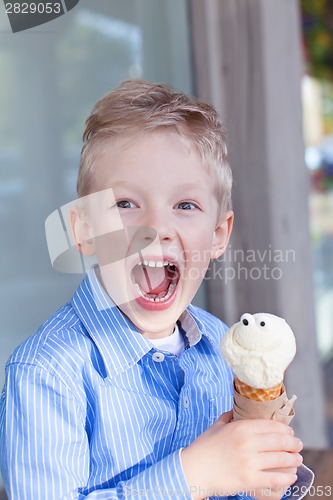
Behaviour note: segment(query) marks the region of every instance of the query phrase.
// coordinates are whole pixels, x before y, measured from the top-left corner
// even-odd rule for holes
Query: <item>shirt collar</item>
[[[133,324],[112,301],[97,278],[94,267],[92,267],[76,291],[71,301],[72,306],[97,347],[103,359],[108,376],[115,376],[130,368],[153,348],[152,344],[137,330]],[[196,345],[201,339],[204,334],[214,346],[214,341],[206,331],[203,322],[196,316],[194,306],[190,306],[184,312],[179,319],[182,328],[185,332],[189,347]]]
[[[185,331],[189,342],[189,346],[191,347],[197,344],[201,340],[202,336],[206,337],[214,349],[219,349],[219,346],[214,338],[210,333],[206,325],[200,318],[199,312],[207,314],[207,313],[190,304],[184,312],[180,317],[180,322],[182,327]]]

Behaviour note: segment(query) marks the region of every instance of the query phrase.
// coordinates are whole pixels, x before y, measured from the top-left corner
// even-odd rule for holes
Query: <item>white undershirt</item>
[[[148,339],[158,350],[169,352],[179,357],[184,349],[185,344],[184,339],[179,329],[177,323],[175,326],[174,332],[170,335],[166,337],[155,339]]]

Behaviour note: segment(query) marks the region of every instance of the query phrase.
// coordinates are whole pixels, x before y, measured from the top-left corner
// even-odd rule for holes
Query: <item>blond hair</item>
[[[77,185],[78,197],[91,195],[96,161],[103,148],[110,140],[121,136],[125,137],[132,133],[145,133],[158,128],[164,127],[174,131],[191,146],[197,148],[201,157],[203,164],[216,178],[216,193],[220,208],[220,216],[231,207],[231,198],[232,176],[228,158],[226,142],[226,132],[217,112],[211,105],[196,98],[184,94],[163,83],[153,83],[142,80],[129,80],[124,82],[97,102],[86,122],[86,126],[83,136],[84,144],[82,150]]]

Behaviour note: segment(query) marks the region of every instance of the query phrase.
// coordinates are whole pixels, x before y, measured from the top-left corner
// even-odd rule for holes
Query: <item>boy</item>
[[[12,354],[6,368],[7,376],[0,407],[2,472],[8,495],[14,499],[47,499],[186,498],[201,499],[209,496],[254,495],[258,498],[279,498],[296,479],[296,468],[301,465],[301,443],[288,426],[272,421],[251,421],[231,422],[232,392],[232,375],[219,351],[219,344],[226,327],[221,321],[190,303],[202,280],[211,259],[216,259],[224,252],[232,229],[233,213],[230,208],[231,176],[227,155],[224,130],[215,111],[211,106],[177,92],[167,85],[136,81],[125,82],[98,102],[87,121],[78,179],[78,203],[69,216],[77,248],[85,256],[96,255],[98,265],[90,270],[70,302],[59,310]]]

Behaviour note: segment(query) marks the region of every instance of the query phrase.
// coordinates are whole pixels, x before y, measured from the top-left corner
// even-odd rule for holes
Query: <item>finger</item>
[[[292,472],[295,474],[297,469],[302,463],[303,460],[301,455],[299,453],[277,452],[268,452],[259,454],[258,459],[258,467],[262,470],[273,470],[276,472]],[[293,471],[289,470],[286,469],[293,469]]]
[[[229,411],[224,413],[218,418],[217,422],[224,424],[226,424],[230,422],[233,418],[233,411],[231,410]]]
[[[282,451],[294,453],[299,453],[303,449],[303,445],[302,441],[298,438],[288,434],[274,433],[269,434],[262,434],[256,436],[256,443],[257,451],[264,452]]]
[[[251,420],[253,421],[251,422],[256,422],[256,425],[260,424],[259,429],[261,430],[257,433],[282,433],[287,434],[294,435],[294,432],[292,428],[284,423],[273,420],[266,419],[264,420],[260,419],[262,420]]]
[[[262,483],[266,488],[268,487],[273,489],[285,487],[288,487],[295,483],[297,479],[297,475],[294,468],[287,468],[287,469],[264,471],[262,473]]]
[[[271,469],[271,471],[278,472],[290,472],[294,474],[297,474],[297,472],[299,465],[296,466],[284,468],[281,468]]]

